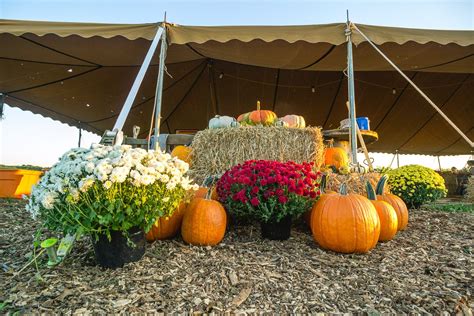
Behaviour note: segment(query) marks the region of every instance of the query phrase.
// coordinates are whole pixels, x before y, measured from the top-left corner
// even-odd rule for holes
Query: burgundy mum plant
[[[297,216],[309,210],[320,195],[319,185],[320,179],[320,174],[313,171],[313,163],[298,164],[290,161],[285,163],[276,161],[258,160],[251,160],[235,166],[224,174],[217,183],[217,190],[220,201],[225,205],[228,211],[238,217],[255,219],[264,222],[277,222],[288,216]]]

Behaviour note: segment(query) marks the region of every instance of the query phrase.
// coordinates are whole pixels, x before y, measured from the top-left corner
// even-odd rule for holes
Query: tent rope
[[[418,86],[396,66],[377,46],[362,32],[358,28],[354,23],[351,23],[351,26],[363,36],[368,42],[387,62],[398,72],[413,86],[438,113],[458,132],[466,141],[473,149],[474,147],[474,142],[469,139],[441,110]]]

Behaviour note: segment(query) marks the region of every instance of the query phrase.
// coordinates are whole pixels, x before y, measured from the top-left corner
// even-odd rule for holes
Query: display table
[[[334,140],[333,147],[339,147],[344,148],[349,154],[350,150],[349,141],[350,135],[349,128],[344,128],[346,129],[341,129],[323,130],[322,133],[325,140]],[[360,131],[366,145],[367,146],[377,141],[378,139],[378,133],[374,131],[366,130],[362,130]],[[360,148],[360,143],[358,139],[358,145]]]

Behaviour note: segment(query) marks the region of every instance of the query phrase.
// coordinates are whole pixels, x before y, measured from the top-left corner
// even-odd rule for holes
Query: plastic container
[[[355,119],[360,130],[370,130],[369,118],[367,117],[359,117]]]
[[[291,229],[292,219],[290,215],[286,217],[282,218],[280,222],[261,222],[261,236],[266,239],[275,240],[288,240],[291,234]]]
[[[115,269],[121,267],[126,263],[135,262],[141,259],[144,255],[146,246],[145,237],[143,230],[137,227],[133,227],[128,231],[130,240],[136,245],[132,248],[127,242],[127,238],[123,236],[122,231],[111,231],[111,240],[109,241],[106,235],[99,235],[98,241],[92,240],[96,260],[100,267]]]
[[[31,190],[33,186],[38,182],[43,172],[35,170],[15,169],[0,169],[0,198],[16,198],[21,199],[23,194],[27,195],[31,194]]]

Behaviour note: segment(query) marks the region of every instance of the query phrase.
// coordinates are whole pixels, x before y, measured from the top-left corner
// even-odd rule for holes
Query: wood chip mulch
[[[96,266],[92,248],[88,239],[78,242],[66,260],[57,267],[47,269],[44,258],[39,264],[43,282],[38,279],[34,265],[15,275],[29,260],[31,254],[33,233],[38,226],[24,209],[24,201],[0,200],[0,313],[29,314],[33,312],[42,313],[86,314],[128,312],[132,313],[155,312],[240,312],[245,313],[264,312],[297,313],[314,312],[423,313],[472,315],[474,284],[474,213],[443,213],[424,209],[410,211],[410,222],[406,231],[399,232],[393,241],[379,244],[367,255],[342,255],[320,249],[303,223],[295,223],[290,240],[283,242],[261,240],[259,226],[230,227],[223,242],[215,247],[196,247],[185,245],[179,236],[173,240],[156,242],[148,246],[145,257],[140,261],[116,270],[105,270]]]

